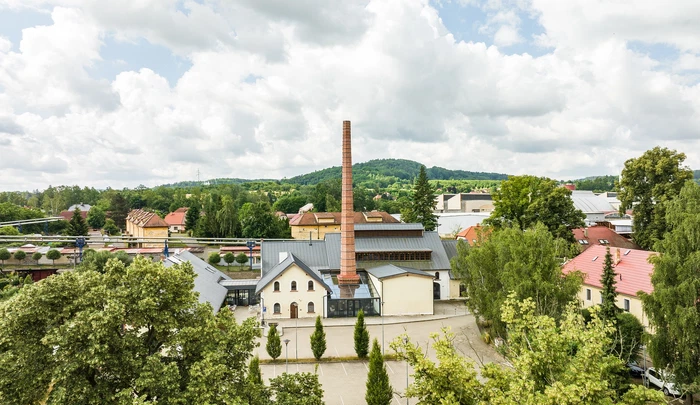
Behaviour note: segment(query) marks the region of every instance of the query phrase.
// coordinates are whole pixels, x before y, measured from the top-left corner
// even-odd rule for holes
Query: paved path
[[[503,363],[503,358],[481,340],[474,316],[464,312],[463,303],[436,303],[437,312],[446,312],[429,317],[386,317],[383,329],[380,318],[366,318],[371,339],[378,338],[381,343],[383,331],[386,355],[393,353],[389,346],[390,342],[405,333],[425,350],[431,341],[430,334],[438,332],[445,327],[449,327],[455,335],[455,347],[464,356],[472,359],[478,369],[481,364],[490,362]],[[366,375],[368,370],[366,362],[318,363],[319,378],[324,390],[324,399],[328,405],[364,405]],[[326,356],[341,357],[354,356],[353,326],[355,319],[323,319],[327,338],[327,347]],[[313,330],[311,321],[300,320],[298,329],[294,325],[296,321],[283,321],[283,339],[290,339],[287,351],[289,359],[313,359],[310,344],[310,335]],[[406,403],[406,399],[402,396],[406,386],[406,362],[391,361],[386,363],[391,383],[396,393],[393,404],[400,405]],[[265,378],[270,378],[285,372],[285,348],[278,364],[262,364],[261,368]],[[289,372],[304,371],[313,372],[317,364],[311,360],[301,364],[289,363]],[[263,359],[270,359],[265,350],[266,338],[262,336],[259,340],[260,345],[255,352]],[[435,359],[435,352],[430,347],[427,351],[429,358]],[[409,404],[416,404],[416,400],[409,400]],[[455,306],[458,310],[458,315],[454,315]],[[237,313],[239,318],[245,315]]]

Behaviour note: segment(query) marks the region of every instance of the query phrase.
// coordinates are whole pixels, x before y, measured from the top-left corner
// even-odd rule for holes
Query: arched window
[[[307,312],[310,313],[314,313],[314,311],[315,307],[313,302],[309,302],[307,308]]]
[[[274,290],[275,292],[279,292],[280,290],[280,283],[277,281],[275,281],[274,284]]]
[[[281,307],[279,303],[275,303],[273,307],[274,309],[274,313],[276,314],[280,314],[281,312]]]
[[[314,283],[311,279],[309,282],[308,280],[308,289],[309,291],[313,291],[314,289]]]
[[[291,284],[291,291],[297,291],[297,283],[296,281],[292,281]]]
[[[440,280],[440,277],[439,272],[435,272],[435,278],[436,280]]]

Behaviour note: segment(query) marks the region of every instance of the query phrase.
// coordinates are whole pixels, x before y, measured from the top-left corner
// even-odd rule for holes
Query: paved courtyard
[[[466,311],[463,302],[436,302],[435,315],[420,317],[386,317],[382,328],[380,317],[366,318],[371,339],[378,338],[381,344],[383,331],[386,355],[393,353],[389,346],[390,341],[405,333],[415,342],[425,349],[431,341],[430,334],[438,332],[448,326],[455,335],[455,346],[462,355],[473,360],[478,368],[481,363],[495,362],[502,363],[503,358],[481,340],[474,317]],[[366,404],[364,399],[367,370],[367,362],[338,362],[318,364],[319,379],[323,386],[326,404],[355,405]],[[324,325],[327,337],[327,350],[324,356],[341,357],[354,356],[353,326],[354,318],[345,319],[324,319]],[[310,335],[313,331],[313,320],[298,320],[299,328],[296,320],[285,320],[279,322],[283,334],[282,339],[289,339],[288,352],[289,359],[313,359],[310,344]],[[406,362],[387,361],[387,368],[392,386],[396,392],[395,397],[395,404],[406,404],[406,399],[402,396],[406,386]],[[265,378],[270,378],[285,372],[285,347],[277,364],[263,364],[261,368]],[[316,365],[312,360],[301,364],[289,363],[289,372],[304,371],[313,372]],[[260,347],[255,351],[262,359],[270,359],[265,350],[266,337],[259,339]],[[434,359],[434,351],[429,347],[428,356]],[[246,315],[237,311],[239,319]],[[409,399],[409,404],[414,404],[418,401]]]

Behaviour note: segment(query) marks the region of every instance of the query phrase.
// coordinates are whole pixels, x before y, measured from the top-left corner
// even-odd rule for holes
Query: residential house
[[[591,246],[598,245],[608,246],[612,248],[631,249],[640,249],[640,247],[630,240],[622,236],[606,226],[598,225],[589,227],[573,229],[574,238],[575,238],[583,251],[587,249]]]
[[[611,252],[613,256],[614,270],[616,274],[616,290],[618,294],[616,305],[621,309],[632,314],[638,318],[643,325],[648,326],[648,319],[644,313],[641,300],[638,295],[639,292],[650,293],[654,290],[650,279],[653,272],[653,265],[649,262],[649,258],[658,253],[641,250],[613,248]],[[584,275],[584,279],[582,287],[579,293],[579,298],[585,307],[601,304],[603,299],[601,278],[603,273],[606,251],[606,245],[593,245],[576,257],[566,263],[563,267],[564,274],[580,270]]]
[[[292,238],[297,239],[313,239],[320,240],[324,239],[326,233],[336,233],[341,231],[341,212],[305,212],[290,218],[289,224],[291,229]],[[373,223],[398,223],[399,221],[386,212],[378,211],[373,211],[369,212],[354,212],[354,224]]]
[[[155,248],[164,246],[164,238],[168,237],[169,225],[155,213],[138,209],[130,211],[126,218],[126,233],[130,236],[136,238],[136,247]]]
[[[489,228],[482,227],[479,223],[478,225],[471,226],[459,232],[456,236],[456,240],[465,240],[469,245],[473,246],[477,244],[481,238],[487,237],[489,231],[485,231]]]
[[[172,233],[180,233],[185,232],[186,216],[188,210],[187,206],[176,210],[166,215],[163,220],[168,224],[169,230]]]
[[[435,213],[450,213],[485,212],[491,212],[494,208],[492,197],[490,193],[460,193],[456,194],[441,194],[436,197],[436,204]]]

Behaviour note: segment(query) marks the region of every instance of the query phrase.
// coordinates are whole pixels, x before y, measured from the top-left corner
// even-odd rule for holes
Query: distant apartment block
[[[441,194],[436,197],[436,204],[435,213],[456,213],[489,212],[493,211],[494,207],[491,194],[485,193],[461,193],[457,194]]]

